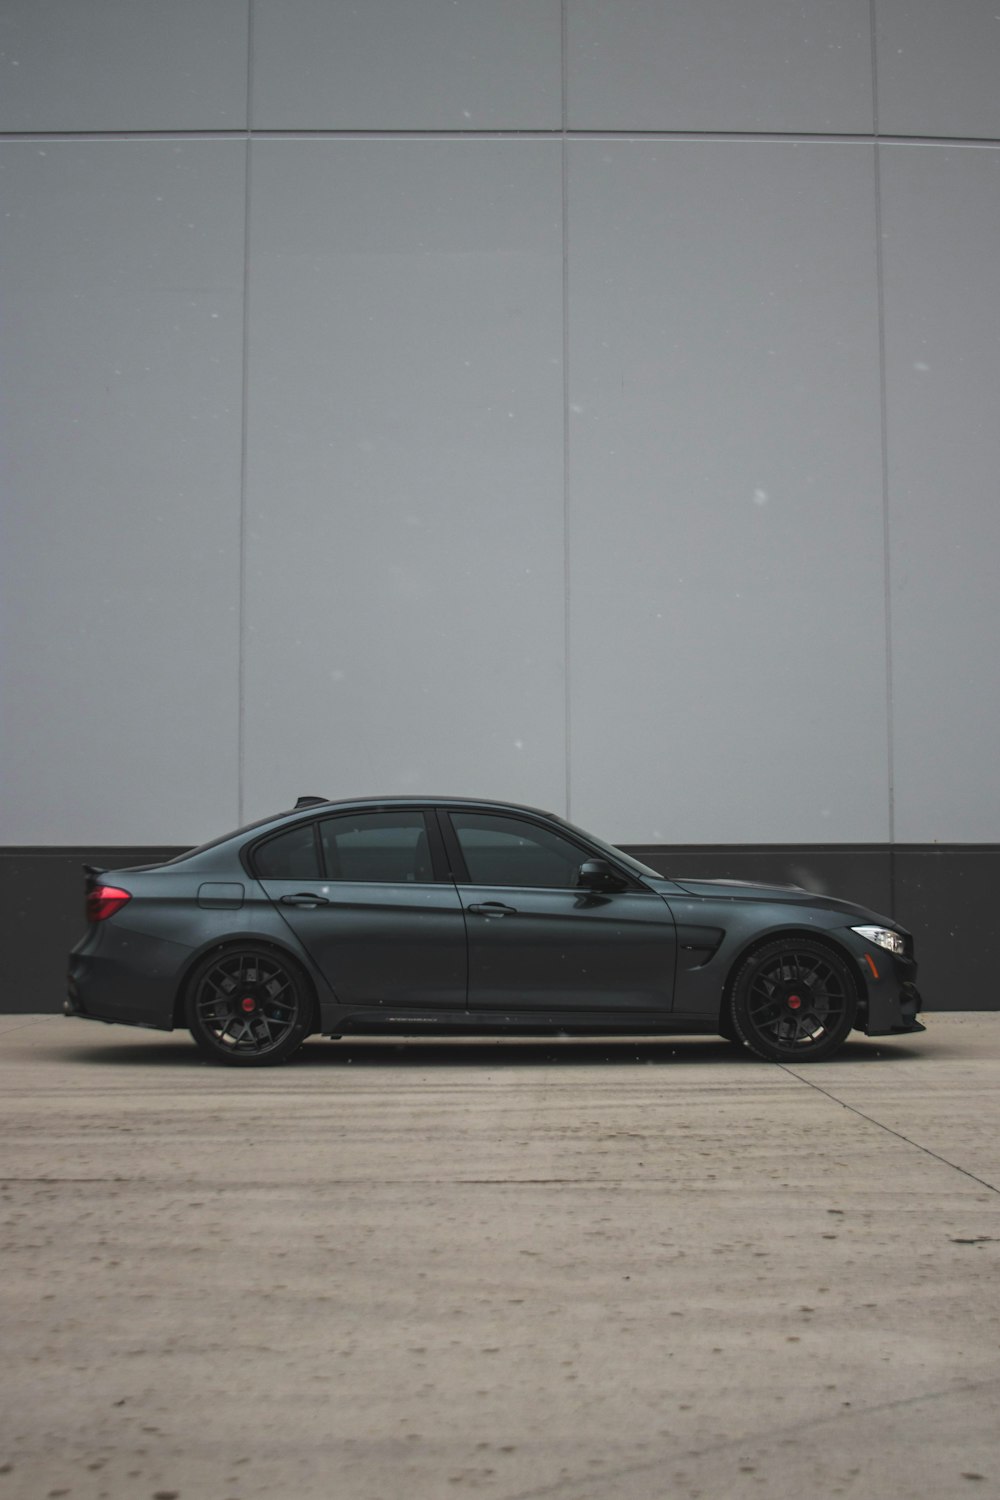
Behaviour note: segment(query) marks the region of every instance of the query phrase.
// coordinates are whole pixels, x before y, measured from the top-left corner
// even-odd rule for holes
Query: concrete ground
[[[473,1492],[487,1500],[654,1500],[664,1497],[983,1497],[1000,1495],[1000,1014],[931,1015],[925,1036],[850,1043],[838,1061],[793,1069],[750,1061],[721,1041],[310,1043],[289,1067],[246,1074],[204,1065],[188,1040],[51,1017],[0,1017],[3,1256],[0,1283],[0,1499],[431,1500]]]

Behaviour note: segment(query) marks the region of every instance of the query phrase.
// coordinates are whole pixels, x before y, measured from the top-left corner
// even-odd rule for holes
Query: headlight
[[[893,930],[878,926],[860,926],[850,929],[865,940],[883,948],[898,956],[904,956],[904,940],[901,934]]]

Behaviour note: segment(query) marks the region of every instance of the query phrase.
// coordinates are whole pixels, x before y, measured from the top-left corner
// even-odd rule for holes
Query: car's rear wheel
[[[772,943],[752,954],[734,976],[729,997],[729,1016],[737,1036],[759,1057],[780,1062],[818,1061],[829,1057],[841,1046],[855,1021],[858,999],[856,984],[846,962],[823,943],[790,937]]]
[[[296,964],[282,955],[250,945],[220,949],[202,961],[191,976],[186,993],[186,1021],[196,1044],[212,1061],[241,1066],[260,1066],[284,1063],[301,1045],[311,1028],[313,1009],[308,980]]]

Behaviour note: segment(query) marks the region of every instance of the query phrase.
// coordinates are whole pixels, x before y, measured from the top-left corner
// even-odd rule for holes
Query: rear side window
[[[254,852],[253,861],[256,874],[262,878],[310,881],[321,879],[314,822],[295,826],[258,846]]]
[[[327,819],[319,825],[327,879],[353,882],[428,883],[434,879],[424,815],[418,811],[401,810],[366,814],[346,814]]]

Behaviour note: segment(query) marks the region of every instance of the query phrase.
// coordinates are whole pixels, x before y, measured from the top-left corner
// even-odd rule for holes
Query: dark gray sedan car
[[[785,887],[664,876],[550,813],[490,801],[412,797],[335,802],[302,797],[296,807],[156,866],[87,872],[88,932],[71,952],[67,1015],[168,1030],[185,1025],[211,1060],[245,1066],[283,1063],[310,1034],[654,1034],[672,1031],[720,1034],[764,1059],[794,1062],[829,1058],[854,1027],[871,1036],[921,1031],[911,936],[896,923],[858,905]]]

